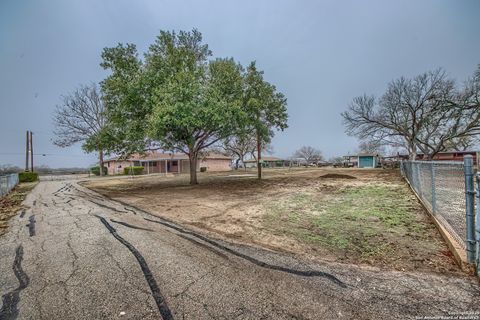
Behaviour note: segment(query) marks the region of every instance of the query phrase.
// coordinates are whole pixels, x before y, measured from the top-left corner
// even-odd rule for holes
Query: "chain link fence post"
[[[465,182],[466,224],[466,241],[467,261],[472,264],[475,260],[475,236],[474,213],[474,199],[475,195],[474,186],[473,158],[474,157],[470,155],[466,155],[464,158],[464,172]]]
[[[476,230],[476,270],[477,276],[480,276],[480,173],[477,173],[476,180],[476,220],[475,218]]]
[[[435,165],[434,163],[430,163],[431,179],[432,199],[432,213],[435,214],[436,214],[436,192],[435,173]]]

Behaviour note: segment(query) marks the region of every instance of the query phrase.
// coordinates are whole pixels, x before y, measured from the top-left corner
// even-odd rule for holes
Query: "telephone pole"
[[[30,130],[30,156],[31,162],[30,160],[31,164],[30,162],[31,168],[31,172],[34,172],[34,168],[33,155],[33,134]]]
[[[26,158],[25,167],[25,171],[29,171],[29,131],[26,131]]]
[[[26,154],[25,171],[28,172],[29,168],[32,173],[34,169],[33,158],[33,133],[27,129],[26,134]],[[30,169],[29,167],[30,164]]]

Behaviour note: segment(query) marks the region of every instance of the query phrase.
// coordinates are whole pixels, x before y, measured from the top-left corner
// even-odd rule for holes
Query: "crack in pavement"
[[[222,245],[217,242],[195,232],[184,229],[173,224],[174,223],[149,219],[144,217],[145,220],[163,225],[173,229],[181,233],[190,235],[200,239],[214,246],[246,260],[260,267],[305,277],[323,277],[343,288],[349,287],[342,281],[335,276],[329,273],[315,270],[308,270],[308,271],[289,268],[276,265],[272,265]],[[151,214],[134,206],[130,205],[130,207],[149,215]],[[104,205],[100,205],[117,212],[122,212],[112,207]],[[212,247],[206,246],[205,247],[213,252],[215,252]],[[122,201],[116,201],[118,202],[125,205]],[[89,200],[91,202],[98,204],[96,202]],[[86,193],[75,188],[78,191]],[[155,217],[159,219],[163,220],[165,219]],[[102,201],[106,201],[104,198]],[[112,201],[110,198],[108,201]]]
[[[172,314],[169,308],[166,303],[165,299],[161,293],[157,283],[153,275],[144,258],[138,250],[131,244],[117,233],[116,229],[107,222],[105,218],[95,215],[104,225],[110,233],[134,255],[140,265],[145,278],[151,290],[152,295],[156,303],[163,320],[173,320]]]
[[[134,229],[148,231],[154,231],[151,229],[145,228],[136,226],[125,222],[119,221],[112,219],[109,220],[115,223],[122,225],[126,227],[128,227]]]
[[[227,260],[228,260],[228,256],[222,252],[219,251],[203,243],[189,237],[182,234],[175,234],[197,245],[205,248],[217,255]]]
[[[128,213],[128,211],[125,211],[119,210],[113,207],[111,207],[107,205],[100,203],[97,202],[90,199],[87,201],[89,201],[99,206],[113,211],[119,213]]]
[[[29,218],[29,223],[27,224],[29,231],[29,235],[30,237],[35,236],[35,224],[36,220],[35,219],[35,215],[31,215]]]
[[[29,278],[23,270],[21,265],[23,258],[23,246],[21,245],[17,247],[13,266],[13,270],[15,275],[19,282],[19,286],[12,291],[7,293],[2,296],[2,302],[3,304],[0,310],[0,320],[12,320],[17,318],[19,312],[18,307],[18,303],[20,299],[20,292],[24,289],[29,285]]]
[[[258,266],[269,269],[288,273],[300,276],[309,277],[322,277],[328,279],[343,288],[347,288],[347,285],[332,274],[320,271],[312,270],[306,271],[302,270],[298,270],[276,265],[272,265],[262,261],[220,244],[206,237],[191,231],[189,231],[174,225],[166,222],[160,221],[144,218],[145,220],[163,225],[178,231],[185,234],[191,235],[200,239],[214,246],[234,255],[244,259]]]

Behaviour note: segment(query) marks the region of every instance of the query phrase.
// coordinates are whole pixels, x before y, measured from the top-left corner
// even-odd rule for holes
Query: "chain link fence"
[[[18,174],[17,173],[13,173],[13,174],[0,175],[0,197],[2,197],[7,194],[18,184],[19,180]]]
[[[402,174],[430,212],[431,212],[458,244],[464,249],[466,248],[466,214],[465,191],[465,182],[464,163],[451,161],[403,161],[400,166]]]

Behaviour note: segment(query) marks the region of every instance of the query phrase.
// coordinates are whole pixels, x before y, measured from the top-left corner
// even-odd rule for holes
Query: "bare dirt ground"
[[[8,225],[8,220],[21,210],[26,208],[22,204],[28,193],[30,191],[37,185],[37,182],[32,182],[30,183],[22,183],[13,189],[9,194],[5,196],[0,198],[0,235],[4,234]]]
[[[82,184],[109,197],[215,237],[238,243],[260,246],[271,250],[291,253],[316,261],[324,260],[373,266],[385,269],[455,273],[461,272],[455,263],[449,250],[422,207],[396,170],[371,170],[320,168],[303,169],[272,169],[264,171],[264,181],[255,180],[254,172],[202,173],[199,177],[200,185],[190,186],[186,175],[167,177],[156,175],[128,178],[109,178],[86,181]]]

